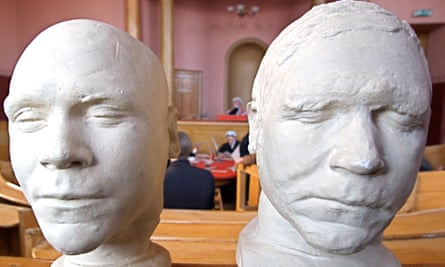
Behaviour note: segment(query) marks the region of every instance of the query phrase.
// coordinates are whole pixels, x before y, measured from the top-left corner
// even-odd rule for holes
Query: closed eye
[[[338,111],[335,102],[318,102],[316,103],[306,103],[298,105],[285,105],[282,110],[282,114],[281,118],[284,120],[295,120],[305,124],[318,123],[328,120],[334,117]]]
[[[314,123],[319,123],[328,120],[333,117],[333,112],[329,111],[325,111],[318,110],[314,111],[297,111],[292,114],[286,114],[282,116],[283,119],[288,120],[296,120],[302,123],[309,123],[307,124]]]
[[[15,127],[21,131],[26,132],[33,132],[39,130],[47,125],[47,120],[46,115],[44,111],[38,108],[34,107],[24,107],[17,110],[13,115],[11,122]]]
[[[95,105],[90,107],[87,112],[87,121],[99,125],[97,126],[108,127],[118,125],[126,121],[129,116],[129,112],[119,107],[111,105],[102,104],[100,105]]]
[[[401,113],[391,110],[384,110],[382,111],[376,112],[375,119],[378,125],[387,125],[397,129],[402,132],[411,132],[417,129],[425,128],[425,120],[423,117],[419,117],[407,114]]]

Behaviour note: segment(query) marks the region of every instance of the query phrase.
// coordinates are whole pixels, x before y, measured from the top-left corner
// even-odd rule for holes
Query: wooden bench
[[[437,170],[433,171],[419,172],[415,186],[404,207],[400,211],[400,213],[419,211],[433,209],[441,208],[445,207],[445,170]],[[255,210],[258,208],[258,201],[261,188],[257,166],[254,164],[246,166],[239,164],[237,170],[237,181],[236,204],[236,211]],[[249,187],[248,193],[246,193],[246,187]],[[251,177],[250,179],[246,179],[247,176]]]
[[[0,256],[0,267],[50,267],[51,261],[46,261],[29,258],[17,257],[8,257]],[[203,265],[197,264],[177,264],[173,263],[171,267],[230,267],[236,267],[236,265],[207,264]],[[407,265],[401,265],[404,267],[445,267],[445,264],[409,264]]]
[[[8,243],[5,249],[4,253],[13,256],[31,256],[30,251],[31,247],[26,247],[26,242],[25,238],[27,229],[38,227],[38,225],[31,208],[18,206],[7,204],[0,203],[0,220],[1,238],[2,242]]]
[[[0,267],[48,267],[51,265],[52,261],[48,260],[44,260],[34,259],[26,257],[18,257],[0,256]]]
[[[235,257],[238,235],[242,228],[257,214],[253,211],[242,212],[228,211],[163,210],[160,223],[156,229],[151,239],[155,242],[165,247],[170,251],[173,263],[177,266],[235,266]],[[413,264],[431,264],[428,266],[441,266],[439,264],[445,264],[445,213],[445,195],[444,171],[438,172],[425,172],[419,173],[417,184],[411,198],[409,211],[399,212],[384,233],[384,244],[393,251],[404,266],[409,266]],[[35,236],[31,240],[39,240],[33,247],[32,256],[41,259],[56,259],[60,254],[50,247],[41,235],[40,231],[37,229],[33,232],[27,231]]]
[[[408,264],[429,264],[440,263],[445,264],[445,208],[440,209],[430,210],[416,212],[398,214],[388,227],[384,231],[384,243],[397,257],[401,263]]]
[[[21,257],[14,257],[0,256],[0,267],[50,267],[52,261]],[[208,267],[237,267],[233,265],[210,264],[204,264],[206,265],[198,264],[186,264],[172,263],[172,267],[203,267],[207,266]]]
[[[29,207],[30,206],[23,193],[21,189],[18,185],[13,183],[5,178],[1,173],[0,176],[0,199],[7,202],[14,204],[16,204]]]
[[[1,253],[13,256],[31,256],[29,252],[30,248],[26,246],[26,229],[38,227],[36,219],[33,212],[29,206],[28,202],[24,196],[20,187],[14,183],[14,179],[11,178],[7,179],[3,176],[3,173],[10,173],[9,175],[13,176],[9,162],[0,161],[0,165],[1,169],[0,174],[0,241],[1,239],[0,250]]]
[[[219,266],[235,266],[235,257],[238,235],[240,231],[248,221],[255,216],[256,212],[233,212],[174,210],[163,210],[161,222],[152,237],[153,242],[159,243],[170,251],[173,263],[189,266],[219,264]],[[402,214],[398,214],[384,233],[384,244],[395,253],[402,264],[445,264],[445,208],[437,210]],[[57,258],[60,254],[50,247],[45,241],[34,248],[32,255],[36,258],[49,260]]]
[[[445,208],[445,171],[435,171],[419,172],[417,182],[416,188],[417,192],[416,193],[414,211],[419,211],[433,209],[441,208]]]
[[[4,120],[0,120],[0,160],[7,161],[9,161],[10,157],[9,156],[9,139],[8,126],[8,122]]]
[[[431,171],[419,172],[417,178],[416,184],[413,189],[408,199],[405,204],[399,212],[400,213],[412,212],[428,210],[432,209],[436,209],[445,208],[445,173],[444,169],[439,171]]]
[[[256,214],[256,212],[216,211],[186,210],[174,210],[164,209],[161,215],[161,221],[151,238],[152,241],[161,245],[170,251],[173,263],[188,266],[210,265],[227,266],[235,266],[235,255],[239,232]],[[34,236],[29,240],[38,240],[31,253],[33,258],[48,260],[53,260],[61,255],[60,253],[54,250],[42,237],[39,229],[34,229],[27,232]]]

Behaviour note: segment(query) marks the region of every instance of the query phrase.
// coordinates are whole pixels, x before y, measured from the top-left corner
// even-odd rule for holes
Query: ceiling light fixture
[[[250,16],[252,17],[256,15],[259,11],[259,6],[254,5],[249,8],[248,10],[244,4],[238,4],[236,5],[227,7],[227,11],[230,13],[234,13],[234,14],[238,15],[239,18],[244,18],[242,17]]]

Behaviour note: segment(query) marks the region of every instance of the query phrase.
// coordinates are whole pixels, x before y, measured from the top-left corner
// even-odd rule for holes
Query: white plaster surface
[[[409,26],[390,13],[371,3],[345,0],[317,6],[282,31],[266,52],[254,82],[252,101],[248,106],[250,133],[250,153],[256,153],[263,192],[261,196],[257,218],[250,222],[240,234],[237,255],[237,265],[244,267],[274,266],[400,266],[398,260],[381,243],[383,231],[403,204],[413,187],[425,144],[430,114],[431,83],[426,61],[416,36]]]
[[[36,37],[26,49],[17,63],[12,78],[9,94],[4,104],[9,121],[11,159],[14,171],[35,213],[44,235],[50,244],[64,254],[53,266],[170,266],[170,255],[165,249],[150,242],[149,238],[157,225],[162,207],[163,178],[167,160],[177,147],[175,136],[175,120],[167,105],[167,85],[160,62],[150,49],[123,31],[105,23],[83,19],[77,19],[60,23],[48,28]]]

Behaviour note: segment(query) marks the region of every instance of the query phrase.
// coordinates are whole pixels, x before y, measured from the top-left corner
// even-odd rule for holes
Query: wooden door
[[[174,90],[175,94],[175,106],[178,112],[178,120],[189,120],[200,119],[201,109],[202,71],[180,70],[175,70]]]

